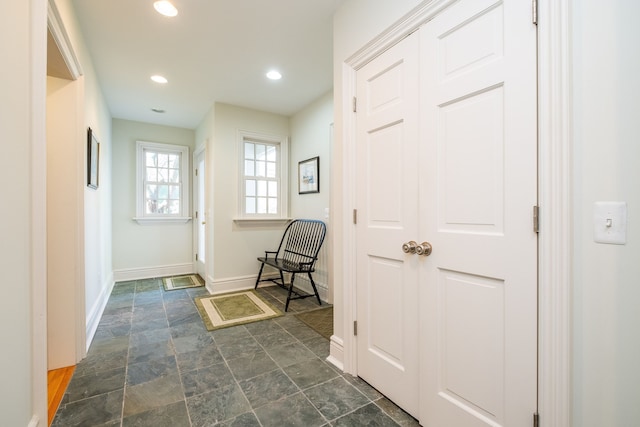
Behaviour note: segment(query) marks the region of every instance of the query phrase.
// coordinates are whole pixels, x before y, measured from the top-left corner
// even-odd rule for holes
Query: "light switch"
[[[324,218],[327,219],[329,218],[329,208],[324,208]]]
[[[594,206],[594,239],[596,243],[617,244],[626,244],[627,202],[596,202]]]

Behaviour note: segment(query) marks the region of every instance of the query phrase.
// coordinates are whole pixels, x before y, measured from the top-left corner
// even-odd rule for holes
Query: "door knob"
[[[432,250],[432,246],[431,244],[427,242],[420,243],[422,244],[416,246],[415,251],[416,254],[419,255],[429,256],[431,254]]]
[[[417,243],[414,241],[411,241],[407,242],[402,245],[402,249],[404,253],[409,253],[413,254],[416,253]]]

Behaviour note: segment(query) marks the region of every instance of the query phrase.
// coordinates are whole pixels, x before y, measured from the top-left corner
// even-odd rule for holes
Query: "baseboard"
[[[36,415],[34,414],[28,424],[27,427],[38,427],[40,424],[40,418]]]
[[[218,294],[245,290],[254,288],[256,283],[257,275],[252,275],[221,279],[216,279],[208,278],[206,288],[212,294]],[[295,283],[296,287],[307,293],[313,293],[313,290],[307,278],[297,277]],[[316,285],[321,301],[327,302],[328,290],[324,287],[317,283]],[[279,274],[277,273],[262,274],[262,279],[275,279],[279,278]],[[268,286],[269,282],[266,282],[260,286]],[[286,276],[284,280],[289,280]]]
[[[194,273],[194,266],[192,262],[188,263],[178,264],[172,265],[137,268],[114,270],[113,275],[115,282],[146,279],[151,278],[190,274]]]
[[[344,356],[344,349],[343,340],[335,335],[332,335],[330,341],[330,354],[326,360],[344,372],[344,362],[343,364]]]
[[[115,284],[114,277],[114,273],[111,272],[103,284],[101,293],[91,309],[86,319],[86,338],[85,342],[86,346],[85,351],[88,351],[96,331],[105,308]]]

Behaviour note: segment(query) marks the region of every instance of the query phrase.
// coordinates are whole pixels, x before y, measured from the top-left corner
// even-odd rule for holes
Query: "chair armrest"
[[[269,259],[268,258],[270,253],[271,254],[277,255],[277,251],[265,251],[265,258]]]

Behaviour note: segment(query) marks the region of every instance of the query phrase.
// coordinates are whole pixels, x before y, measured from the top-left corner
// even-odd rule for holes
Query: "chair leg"
[[[314,281],[310,272],[306,273],[308,274],[310,281],[319,305],[322,305],[321,300]]]
[[[259,272],[254,289],[258,289],[257,288],[261,280],[261,275],[263,271],[264,265],[266,264],[262,263],[260,268]]]
[[[285,307],[285,312],[289,311],[288,310],[288,308],[291,298],[291,296],[294,284],[295,277],[295,273],[292,273],[291,277],[291,281],[289,286],[287,299]]]

